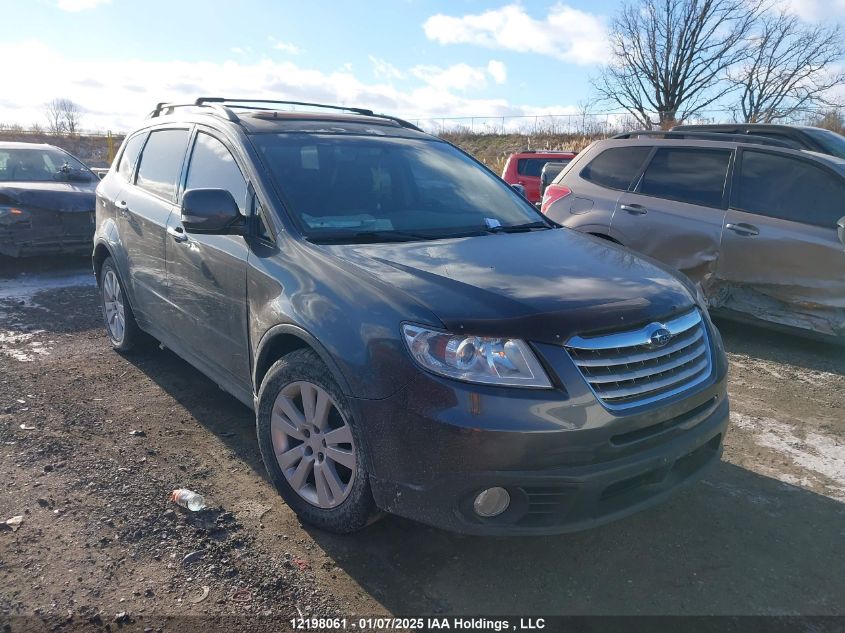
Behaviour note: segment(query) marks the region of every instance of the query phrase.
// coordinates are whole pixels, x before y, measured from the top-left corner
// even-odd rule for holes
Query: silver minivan
[[[644,137],[595,141],[563,170],[545,192],[541,210],[558,223],[623,245],[661,261],[685,273],[701,288],[711,308],[738,316],[845,338],[845,159],[763,143],[737,141],[733,136],[718,140]]]

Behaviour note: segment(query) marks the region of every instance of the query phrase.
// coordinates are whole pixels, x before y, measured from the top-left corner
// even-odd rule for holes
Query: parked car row
[[[621,244],[680,270],[700,286],[711,308],[739,316],[845,338],[845,158],[797,148],[800,138],[821,142],[829,134],[837,140],[824,140],[832,153],[845,143],[841,136],[822,130],[776,126],[780,133],[770,135],[773,126],[736,128],[689,126],[667,133],[634,133],[595,143],[579,154],[546,190],[541,207],[544,214],[562,225]]]

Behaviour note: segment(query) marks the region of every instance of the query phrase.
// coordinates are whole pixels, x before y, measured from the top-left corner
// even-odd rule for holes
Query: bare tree
[[[612,23],[609,34],[611,61],[592,82],[601,100],[623,107],[644,127],[658,125],[663,129],[699,112],[723,97],[733,86],[724,80],[728,69],[743,61],[748,54],[747,40],[762,10],[763,0],[634,0],[624,5]]]
[[[47,130],[50,135],[59,136],[65,131],[65,125],[62,105],[63,99],[56,98],[45,104],[45,114],[47,121]]]
[[[730,81],[738,90],[738,99],[735,109],[745,122],[769,122],[791,118],[800,113],[823,106],[835,106],[830,94],[832,88],[845,82],[845,73],[835,69],[836,62],[845,55],[845,44],[840,26],[807,25],[794,15],[779,11],[762,16],[757,32],[751,37],[749,58],[737,69],[729,74]]]
[[[48,131],[52,134],[57,136],[66,132],[70,135],[74,135],[79,132],[82,115],[82,110],[80,106],[71,100],[66,98],[56,98],[49,102],[45,106],[45,111],[48,122]]]
[[[67,132],[71,135],[75,135],[79,132],[82,115],[81,107],[70,99],[62,99],[63,118]]]
[[[840,109],[832,108],[816,114],[808,119],[808,124],[816,127],[820,127],[826,129],[836,132],[840,134],[845,134],[845,117]]]

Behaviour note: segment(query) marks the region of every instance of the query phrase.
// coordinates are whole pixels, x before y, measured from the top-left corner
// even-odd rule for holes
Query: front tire
[[[257,415],[257,432],[262,458],[272,481],[287,504],[302,520],[323,530],[341,534],[353,532],[366,526],[376,514],[365,463],[362,437],[344,396],[328,369],[316,353],[309,349],[301,349],[287,354],[270,368],[260,388]]]
[[[100,268],[99,282],[102,312],[107,333],[113,348],[121,352],[129,352],[138,348],[144,340],[144,334],[138,325],[128,301],[124,286],[111,257],[107,257]]]

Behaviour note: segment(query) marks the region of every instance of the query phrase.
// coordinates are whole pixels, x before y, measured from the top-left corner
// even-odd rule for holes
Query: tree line
[[[794,119],[813,111],[840,107],[842,95],[832,94],[834,88],[843,84],[845,77],[838,64],[845,53],[842,30],[839,25],[814,25],[806,23],[770,0],[635,0],[626,2],[611,22],[609,36],[611,59],[592,80],[598,101],[624,108],[645,128],[659,127],[665,129],[717,105],[728,108],[736,120],[751,123],[768,123]]]

